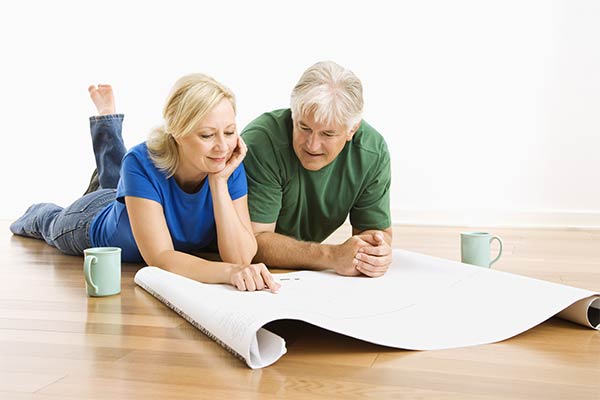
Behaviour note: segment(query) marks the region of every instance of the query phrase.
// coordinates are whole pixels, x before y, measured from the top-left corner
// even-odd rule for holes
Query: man
[[[333,62],[319,62],[306,70],[293,90],[291,97],[291,109],[276,110],[259,116],[244,129],[242,136],[249,150],[244,161],[248,179],[250,216],[258,244],[258,252],[254,261],[285,268],[333,269],[340,275],[365,275],[376,278],[386,272],[391,262],[391,247],[392,233],[389,207],[390,159],[384,138],[362,119],[363,99],[361,82],[354,74]],[[320,243],[345,222],[349,214],[354,235],[340,245],[325,245]]]

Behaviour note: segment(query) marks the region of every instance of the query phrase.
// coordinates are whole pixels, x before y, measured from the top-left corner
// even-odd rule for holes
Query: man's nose
[[[318,149],[320,145],[320,141],[318,137],[317,133],[313,132],[308,137],[306,142],[307,146],[307,149],[312,150],[316,150]]]

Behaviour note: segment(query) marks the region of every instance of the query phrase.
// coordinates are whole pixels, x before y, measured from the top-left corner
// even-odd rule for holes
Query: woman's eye
[[[200,136],[204,139],[208,139],[214,136],[211,134],[204,134]]]
[[[226,135],[231,136],[229,135],[233,135],[236,133],[233,131],[229,131],[231,132],[225,132]]]

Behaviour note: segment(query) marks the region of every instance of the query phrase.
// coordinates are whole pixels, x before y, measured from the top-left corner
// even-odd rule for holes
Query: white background
[[[289,93],[304,69],[317,61],[331,59],[354,71],[364,83],[366,105],[365,118],[386,137],[393,159],[392,210],[395,223],[481,225],[600,226],[600,2],[594,1],[341,1],[190,1],[4,2],[0,9],[0,101],[2,136],[0,219],[17,218],[31,202],[53,202],[66,206],[84,191],[94,165],[87,119],[94,109],[86,90],[90,83],[110,83],[115,87],[118,111],[125,113],[124,137],[128,148],[144,140],[151,127],[160,123],[162,105],[173,82],[184,73],[205,72],[229,86],[237,95],[239,128],[264,111],[288,106]]]

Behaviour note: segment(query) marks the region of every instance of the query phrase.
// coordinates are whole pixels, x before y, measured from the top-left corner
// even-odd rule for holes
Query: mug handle
[[[490,238],[490,244],[495,239],[498,241],[499,245],[499,251],[497,256],[489,264],[491,268],[491,265],[494,263],[499,259],[502,253],[503,247],[503,243],[501,238],[497,236],[492,236],[494,237]]]
[[[84,263],[84,274],[85,280],[89,286],[90,285],[94,289],[94,293],[97,294],[98,292],[98,286],[92,281],[91,272],[91,265],[96,263],[97,262],[97,258],[95,256],[91,255],[87,255],[85,258]]]

